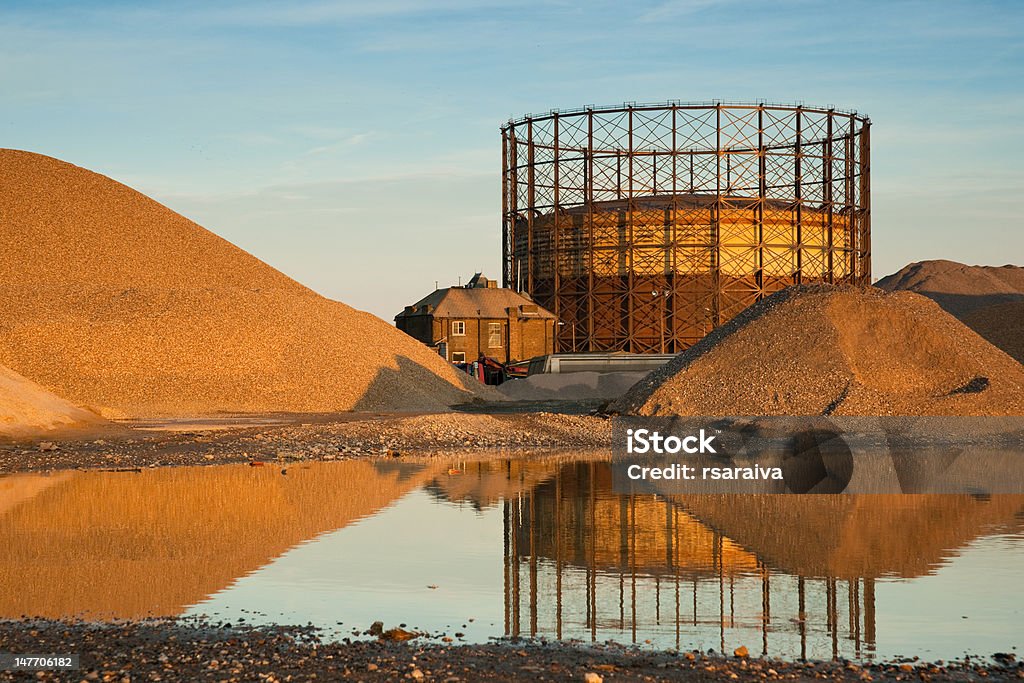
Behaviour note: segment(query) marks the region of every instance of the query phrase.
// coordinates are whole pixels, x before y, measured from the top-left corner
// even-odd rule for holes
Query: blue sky
[[[691,0],[659,2],[528,3],[298,0],[291,2],[60,2],[0,0],[0,145],[48,154],[111,176],[157,199],[324,294],[389,319],[407,303],[479,269],[498,276],[500,256],[500,125],[513,116],[592,104],[678,100],[798,101],[864,112],[872,118],[874,275],[883,276],[916,259],[943,258],[984,264],[1024,263],[1021,199],[1024,188],[1024,2],[852,2]]]

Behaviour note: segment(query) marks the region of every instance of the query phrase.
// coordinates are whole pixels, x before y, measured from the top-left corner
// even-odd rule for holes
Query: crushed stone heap
[[[887,293],[877,289],[817,285],[790,288],[764,299],[637,384],[611,408],[627,414],[737,416],[778,415],[1024,415],[1024,367],[922,296],[909,292]]]
[[[0,301],[0,362],[70,401],[113,416],[167,416],[218,412],[321,412],[360,409],[436,410],[490,391],[455,370],[431,350],[376,317],[321,296],[235,246],[149,198],[109,178],[49,157],[15,150],[0,150]]]
[[[938,260],[913,263],[878,282],[877,286],[888,291],[909,290],[929,297],[993,344],[1024,364],[1024,267],[1009,265],[999,266],[972,266],[950,261]]]

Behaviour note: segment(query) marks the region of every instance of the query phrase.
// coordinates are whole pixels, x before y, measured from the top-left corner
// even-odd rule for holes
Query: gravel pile
[[[611,407],[618,412],[647,415],[1024,415],[1024,367],[939,308],[934,302],[911,292],[886,293],[874,288],[807,286],[789,288],[755,305],[646,378]]]
[[[963,322],[991,343],[1003,350],[1020,362],[1024,364],[1024,300],[1017,302],[1012,302],[983,307],[970,312],[963,317]]]
[[[84,410],[53,394],[27,379],[5,367],[0,366],[0,438],[24,438],[51,433],[62,433],[70,429],[100,425],[104,420],[94,413]]]
[[[910,290],[933,299],[945,310],[962,319],[969,313],[977,309],[1001,303],[1024,300],[1024,267],[1009,265],[999,267],[991,266],[972,266],[945,260],[914,262],[897,272],[878,281],[875,286],[886,291]]]
[[[1009,265],[999,267],[987,266],[972,266],[949,261],[939,260],[914,263],[879,281],[876,286],[887,291],[907,290],[916,292],[932,299],[994,345],[1000,348],[1019,361],[1024,362],[1024,267]]]
[[[435,410],[493,392],[457,372],[427,348],[376,317],[322,297],[212,233],[137,192],[106,177],[42,155],[0,149],[0,212],[4,253],[0,267],[0,362],[65,398],[111,416],[187,415],[223,411],[246,412],[283,411],[313,412],[358,409]]]

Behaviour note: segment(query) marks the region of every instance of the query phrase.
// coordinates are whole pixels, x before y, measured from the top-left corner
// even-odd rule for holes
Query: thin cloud
[[[650,23],[663,21],[697,13],[713,7],[731,4],[732,0],[670,0],[660,4],[637,17],[637,23]]]
[[[351,135],[345,138],[329,144],[316,147],[305,152],[305,156],[312,156],[325,154],[359,145],[376,135],[372,132]]]
[[[192,11],[188,16],[194,21],[211,26],[301,26],[334,24],[357,20],[404,15],[434,14],[447,11],[469,11],[481,8],[481,2],[459,0],[425,3],[414,0],[380,0],[368,3],[339,0],[324,0],[315,2],[295,2],[283,3],[275,2],[241,3],[228,6],[204,7]]]

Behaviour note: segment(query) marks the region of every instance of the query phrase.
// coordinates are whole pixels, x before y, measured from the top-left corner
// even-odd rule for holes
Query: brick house
[[[523,295],[498,286],[478,272],[467,285],[438,289],[395,316],[396,327],[422,342],[437,349],[449,362],[472,362],[482,355],[507,363],[553,353],[556,320],[554,315]]]

